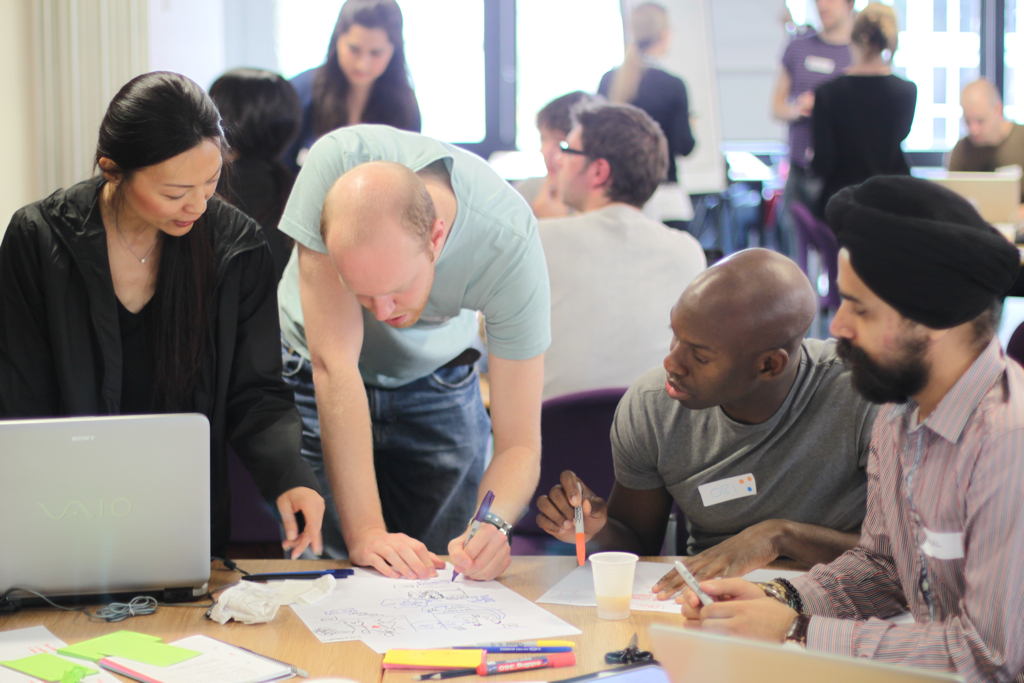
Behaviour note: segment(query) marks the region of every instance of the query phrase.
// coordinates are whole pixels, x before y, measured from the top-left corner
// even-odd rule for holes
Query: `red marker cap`
[[[568,666],[574,666],[576,663],[576,656],[574,652],[567,652],[563,653],[551,653],[547,655],[549,667],[554,668]]]

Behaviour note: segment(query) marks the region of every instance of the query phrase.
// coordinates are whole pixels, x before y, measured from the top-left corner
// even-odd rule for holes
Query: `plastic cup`
[[[609,620],[627,619],[630,614],[630,605],[633,591],[634,573],[638,556],[632,553],[618,552],[605,552],[594,554],[589,558],[592,564],[598,618]]]

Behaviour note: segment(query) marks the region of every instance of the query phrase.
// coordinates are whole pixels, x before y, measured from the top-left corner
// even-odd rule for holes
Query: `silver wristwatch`
[[[513,527],[499,516],[489,511],[484,517],[483,522],[488,523],[498,528],[506,537],[509,543],[511,542],[512,531]]]

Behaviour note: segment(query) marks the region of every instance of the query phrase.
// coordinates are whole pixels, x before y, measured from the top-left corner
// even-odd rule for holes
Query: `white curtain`
[[[98,128],[109,101],[127,81],[148,70],[147,0],[33,0],[33,38],[41,180],[44,194],[69,186],[91,175]]]

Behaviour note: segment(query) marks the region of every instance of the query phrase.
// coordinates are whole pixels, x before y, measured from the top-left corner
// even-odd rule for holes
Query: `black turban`
[[[859,185],[845,188],[831,198],[826,209],[826,222],[837,235],[839,246],[847,248],[851,265],[863,282],[877,295],[903,316],[933,329],[947,329],[974,319],[1005,294],[1014,282],[1020,263],[1018,249],[983,219],[967,200],[934,182],[907,176],[877,176]]]

